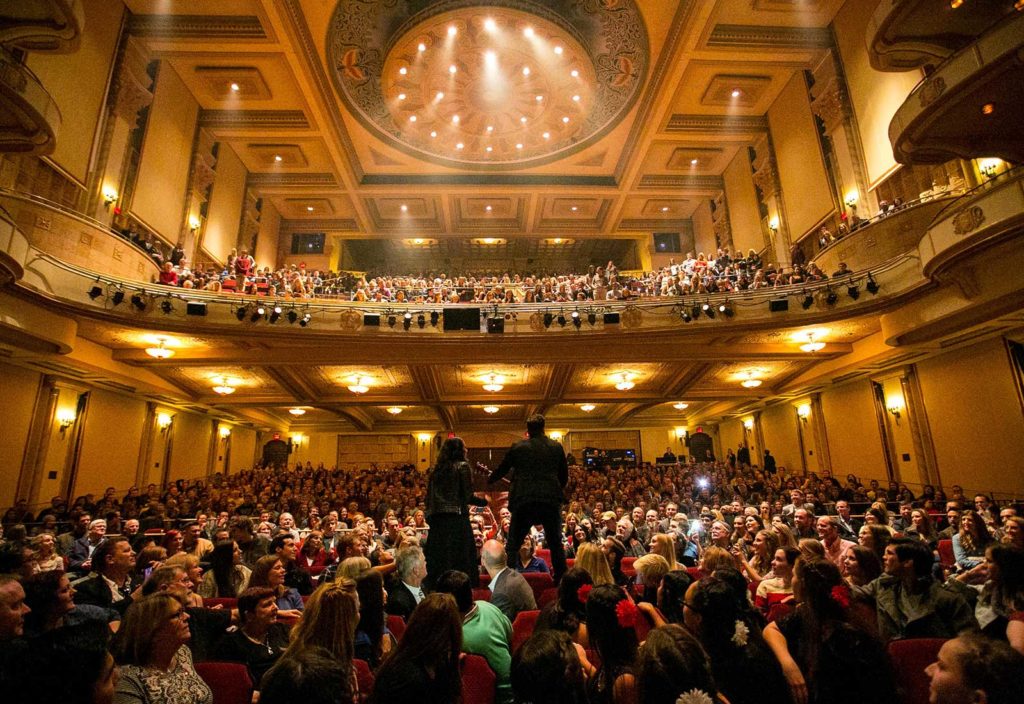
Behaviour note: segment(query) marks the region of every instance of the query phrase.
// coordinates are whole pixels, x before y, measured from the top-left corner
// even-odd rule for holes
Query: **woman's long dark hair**
[[[586,622],[586,604],[579,599],[579,589],[585,585],[593,585],[593,580],[590,574],[584,569],[577,567],[573,567],[565,572],[558,587],[558,598],[552,605],[552,622],[559,630],[563,630],[570,635],[574,635],[581,624]]]
[[[374,666],[379,662],[381,654],[380,649],[384,632],[385,620],[383,592],[384,586],[383,579],[380,572],[371,569],[363,572],[356,578],[357,591],[359,598],[359,612],[360,616],[357,629],[369,638],[371,645],[371,653],[370,666]]]
[[[537,631],[514,654],[511,669],[511,683],[517,702],[529,702],[533,704],[585,704],[587,700],[584,677],[578,654],[568,633],[554,630]]]
[[[235,570],[234,557],[234,541],[223,541],[216,544],[211,553],[210,562],[219,598],[237,598],[232,578]]]
[[[611,584],[596,586],[590,592],[586,609],[588,632],[591,644],[595,647],[600,657],[601,665],[596,677],[600,688],[610,692],[617,677],[626,669],[632,667],[636,659],[638,644],[635,630],[631,627],[620,626],[618,620],[617,607],[620,602],[628,600],[625,593],[619,586]]]
[[[466,447],[464,442],[461,438],[453,437],[445,440],[440,449],[437,456],[434,467],[435,470],[446,469],[462,462],[466,461]]]
[[[833,588],[843,586],[844,582],[838,568],[826,559],[807,560],[800,558],[796,563],[794,572],[799,588],[798,598],[800,602],[797,608],[802,616],[803,633],[801,641],[805,646],[807,675],[811,681],[815,681],[818,670],[820,654],[820,646],[827,638],[837,623],[845,623],[847,619],[844,608],[832,595]]]
[[[995,611],[1001,615],[1006,616],[1013,612],[1024,610],[1024,550],[1007,544],[994,543],[988,549],[989,558],[998,568],[984,591],[990,594],[989,598]]]
[[[670,624],[651,631],[639,652],[637,667],[637,676],[639,700],[647,704],[674,704],[680,695],[693,689],[705,692],[712,701],[716,700],[718,694],[708,657],[700,643],[682,625]]]
[[[393,670],[398,670],[403,662],[411,662],[433,674],[432,688],[436,693],[435,699],[452,702],[461,701],[461,679],[459,667],[459,660],[462,647],[462,619],[453,595],[434,593],[426,596],[417,606],[410,618],[403,637],[377,670],[375,678],[379,682],[390,676]]]
[[[660,601],[658,605],[667,621],[673,624],[684,624],[684,605],[685,595],[693,580],[686,570],[679,569],[668,572],[662,580],[661,594]]]

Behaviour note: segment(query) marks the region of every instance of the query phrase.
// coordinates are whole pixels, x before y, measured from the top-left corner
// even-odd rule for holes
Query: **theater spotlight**
[[[290,324],[294,324],[298,319],[298,313],[293,309],[287,313],[287,318]]]
[[[403,329],[407,331],[410,330],[412,322],[412,317],[410,313],[406,313],[403,317]]]
[[[713,306],[706,302],[701,307],[702,312],[709,318],[713,319],[715,316],[715,310]]]
[[[172,313],[174,309],[171,300],[168,298],[162,301],[160,305],[162,312],[166,315]]]
[[[691,309],[691,315],[694,320],[699,319],[701,312],[701,307],[697,305],[693,305]]]
[[[432,311],[430,314],[430,322],[432,327],[437,327],[440,319],[440,314],[436,311]]]
[[[851,299],[856,300],[860,297],[860,292],[859,287],[855,283],[847,287],[847,293]]]
[[[424,314],[420,313],[417,317],[416,321],[417,325],[420,329],[424,329],[426,325],[426,318]]]
[[[93,300],[103,295],[103,289],[98,282],[88,291],[88,296]]]
[[[879,287],[870,272],[867,277],[866,290],[873,295],[877,294]]]
[[[689,311],[684,308],[680,314],[681,319],[684,323],[688,323],[692,321],[692,317]]]
[[[269,317],[269,322],[272,324],[276,323],[279,319],[282,313],[282,310],[280,306],[275,306],[272,311]]]
[[[397,317],[391,313],[387,318],[387,323],[389,327],[394,328],[397,322]]]
[[[831,306],[831,305],[835,305],[838,300],[838,295],[831,288],[827,288],[828,292],[826,296],[826,303]]]
[[[143,296],[139,293],[134,293],[130,300],[130,301],[133,306],[140,311],[144,311],[146,308],[146,302]]]
[[[566,325],[567,321],[566,317],[565,317],[564,313],[560,313],[557,317],[557,321],[560,326],[563,327]]]
[[[804,297],[801,303],[802,308],[805,310],[809,309],[814,303],[814,299],[813,295],[808,292],[804,292]]]
[[[589,325],[593,327],[596,323],[597,317],[594,312],[590,312],[587,317],[587,321]]]
[[[247,306],[242,305],[236,311],[236,317],[240,322],[244,320],[248,313]]]
[[[545,312],[543,316],[543,323],[545,328],[550,328],[554,318],[553,314],[549,312]]]
[[[125,293],[120,287],[112,294],[111,301],[114,306],[120,305],[124,301]]]
[[[255,310],[250,317],[250,321],[254,323],[261,319],[265,316],[266,312],[265,308],[262,306],[258,306]]]
[[[307,312],[302,318],[299,323],[301,327],[306,327],[311,321],[311,314]]]
[[[727,317],[730,318],[734,316],[734,310],[732,306],[729,302],[725,302],[719,306],[719,311]]]
[[[572,323],[577,329],[581,329],[582,321],[579,312],[574,310],[571,314]]]

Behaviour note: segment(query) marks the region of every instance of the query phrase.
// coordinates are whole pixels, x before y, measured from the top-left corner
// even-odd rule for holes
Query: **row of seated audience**
[[[508,509],[472,515],[482,572],[431,574],[422,547],[429,538],[429,519],[419,507],[423,480],[407,468],[346,473],[308,466],[284,473],[259,469],[203,483],[180,482],[117,498],[85,496],[70,513],[59,501],[36,517],[17,505],[4,518],[74,518],[74,530],[54,536],[40,520],[36,548],[17,539],[21,526],[10,524],[0,560],[0,615],[4,689],[39,701],[55,687],[73,701],[208,702],[212,694],[199,672],[210,662],[241,662],[265,701],[338,701],[403,701],[636,702],[897,701],[896,678],[885,645],[918,638],[946,639],[929,671],[937,702],[965,701],[964,692],[982,691],[986,701],[1016,701],[1015,683],[1024,673],[1024,523],[1013,506],[996,507],[982,494],[970,505],[958,486],[940,511],[941,490],[928,489],[914,498],[906,487],[872,485],[749,467],[743,449],[722,463],[613,469],[617,497],[605,493],[612,477],[574,467],[562,536],[574,561],[556,589],[546,571],[548,537],[536,530],[522,544],[516,566],[504,563]],[[481,656],[495,681],[486,696],[463,689],[459,652]],[[194,518],[169,529],[168,506]],[[851,514],[850,501],[876,498],[862,516]],[[937,554],[943,542],[958,538],[954,560]],[[92,520],[85,507],[119,522],[117,536],[104,519]],[[107,661],[104,637],[110,631],[117,668]],[[72,666],[64,664],[74,647],[89,650]],[[89,695],[68,695],[71,687],[88,688]],[[898,500],[899,512],[888,513],[889,498]],[[935,532],[932,518],[951,524]],[[69,677],[46,677],[56,667]]]

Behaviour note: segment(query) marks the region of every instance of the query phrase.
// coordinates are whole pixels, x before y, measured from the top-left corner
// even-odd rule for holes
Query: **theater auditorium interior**
[[[495,467],[535,413],[546,417],[546,432],[613,496],[621,466],[723,462],[745,447],[754,468],[773,463],[793,477],[854,475],[864,485],[985,495],[1002,506],[1024,498],[1024,169],[1024,3],[952,0],[9,0],[0,6],[0,506],[39,512],[56,496],[66,499],[239,474],[280,449],[288,466],[428,472],[445,438],[462,437],[474,463]]]

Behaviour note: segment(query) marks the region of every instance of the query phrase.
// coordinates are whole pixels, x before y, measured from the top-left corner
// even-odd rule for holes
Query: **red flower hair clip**
[[[623,599],[616,604],[616,615],[619,626],[623,628],[632,628],[636,625],[639,615],[639,610],[634,603],[627,599]]]
[[[831,599],[837,603],[840,607],[844,609],[848,608],[850,604],[851,594],[849,587],[842,585],[836,585],[831,590],[830,595]]]
[[[585,584],[580,587],[577,592],[577,598],[581,603],[586,604],[589,598],[590,593],[593,589],[593,585],[589,584]]]

